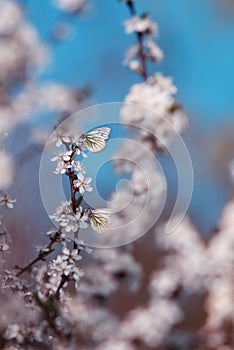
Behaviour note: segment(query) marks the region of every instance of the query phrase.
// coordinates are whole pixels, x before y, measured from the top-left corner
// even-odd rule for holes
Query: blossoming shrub
[[[2,146],[0,152],[0,203],[1,207],[0,226],[1,281],[0,348],[4,350],[48,349],[115,350],[172,349],[231,350],[233,345],[233,305],[234,285],[233,281],[234,221],[234,203],[231,199],[224,209],[216,230],[207,241],[203,240],[188,216],[172,235],[165,234],[165,224],[156,225],[148,236],[131,245],[110,249],[92,249],[79,240],[79,230],[89,225],[100,234],[104,234],[111,224],[107,212],[115,209],[116,214],[111,217],[112,223],[122,224],[137,208],[141,208],[147,188],[150,196],[151,210],[154,203],[161,200],[164,188],[161,176],[148,159],[145,152],[137,152],[132,142],[126,141],[118,152],[120,159],[114,163],[117,173],[131,172],[131,180],[135,189],[130,208],[118,213],[118,201],[111,202],[108,210],[89,207],[84,200],[84,193],[92,191],[92,180],[88,175],[82,161],[90,152],[97,153],[107,147],[111,131],[108,127],[100,127],[83,134],[71,135],[56,128],[54,141],[59,149],[51,160],[57,163],[54,169],[55,175],[68,178],[70,197],[66,202],[60,203],[51,217],[56,224],[55,228],[45,231],[47,245],[37,247],[34,259],[22,267],[17,265],[7,268],[7,260],[12,242],[7,228],[9,224],[4,215],[9,211],[14,212],[14,205],[21,205],[17,200],[6,192],[14,180],[14,164]],[[136,141],[157,155],[165,152],[174,135],[171,131],[170,124],[179,134],[187,126],[187,118],[174,96],[177,90],[171,80],[160,73],[149,75],[148,62],[157,63],[164,56],[154,39],[158,32],[158,25],[146,15],[137,16],[133,0],[121,0],[130,10],[131,18],[125,22],[126,34],[135,34],[136,42],[128,51],[125,63],[144,80],[132,86],[124,101],[156,109],[158,114],[146,112],[129,113],[130,107],[126,104],[121,112],[122,121],[141,130]],[[1,84],[5,87],[7,99],[1,102],[0,123],[3,139],[16,123],[22,122],[21,116],[29,113],[36,107],[35,96],[41,95],[40,106],[72,112],[77,106],[77,101],[71,90],[54,84],[44,87],[33,87],[24,82],[28,68],[44,62],[44,51],[32,26],[25,22],[22,11],[15,2],[5,1],[0,4],[0,45],[2,54],[0,60],[1,71],[0,76]],[[75,0],[57,0],[55,5],[68,15],[78,14],[83,8],[85,1]],[[148,177],[152,179],[148,188],[137,166],[142,160]],[[10,91],[20,81],[23,94],[12,98]],[[149,210],[141,224],[132,230],[143,230],[148,220],[154,213]],[[121,188],[119,201],[126,197],[126,190]],[[127,162],[125,154],[131,154],[135,162]],[[44,137],[39,136],[39,140],[44,144]],[[230,168],[232,176],[233,168],[231,163]]]

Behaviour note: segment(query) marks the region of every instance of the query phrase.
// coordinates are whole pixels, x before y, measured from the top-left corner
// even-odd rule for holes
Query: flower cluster
[[[60,228],[64,228],[65,232],[77,232],[79,228],[86,228],[87,226],[86,220],[87,221],[88,220],[88,216],[81,206],[80,205],[79,210],[74,213],[69,202],[61,202],[59,206],[57,208],[54,214],[51,215],[50,218],[55,220],[55,222],[59,223],[60,227]]]
[[[145,61],[149,60],[152,62],[157,63],[163,59],[163,52],[153,38],[158,35],[158,28],[157,23],[151,20],[148,16],[144,14],[140,17],[136,15],[132,12],[133,14],[131,18],[125,22],[125,30],[127,34],[136,33],[138,39],[137,43],[133,45],[128,49],[124,63],[124,64],[128,65],[130,69],[141,75],[145,78],[146,76],[146,70]]]
[[[50,267],[50,272],[49,270],[48,274],[50,277],[59,279],[59,282],[62,278],[63,279],[67,282],[67,281],[71,280],[75,281],[77,288],[81,275],[82,277],[83,273],[80,269],[76,267],[76,262],[80,260],[81,258],[77,249],[72,249],[74,250],[70,251],[65,247],[64,249],[63,247],[62,255],[58,255],[56,259],[51,262]]]
[[[145,82],[133,85],[129,93],[125,99],[126,104],[122,109],[121,113],[122,121],[127,124],[140,128],[140,136],[142,141],[146,144],[148,143],[152,150],[157,149],[155,150],[165,149],[176,136],[185,130],[187,123],[187,118],[176,101],[173,95],[177,92],[177,88],[173,84],[171,78],[164,77],[161,73],[156,73]]]

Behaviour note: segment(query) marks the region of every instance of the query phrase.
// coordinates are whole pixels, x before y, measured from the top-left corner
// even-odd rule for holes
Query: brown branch
[[[59,295],[60,291],[63,287],[66,282],[68,281],[69,277],[65,275],[62,275],[61,278],[61,280],[57,289],[54,296],[56,298],[54,299],[59,299]]]
[[[57,231],[54,236],[51,238],[50,243],[46,246],[45,250],[48,250],[46,251],[40,251],[37,257],[29,263],[29,264],[22,268],[20,268],[20,271],[15,275],[18,277],[25,272],[30,271],[31,267],[36,264],[36,263],[40,261],[44,261],[46,257],[54,251],[53,246],[53,245],[58,239],[60,235],[59,231],[58,233]]]

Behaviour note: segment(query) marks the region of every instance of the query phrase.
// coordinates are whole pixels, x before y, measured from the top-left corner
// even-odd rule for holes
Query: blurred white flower
[[[70,13],[74,13],[79,12],[83,10],[86,3],[86,0],[54,0],[56,6],[60,9],[66,12]]]
[[[157,271],[155,271],[151,277],[150,283],[150,287],[151,299],[152,300],[159,298],[170,298],[173,293],[179,285],[181,280],[180,275],[180,271],[175,268],[168,266],[170,267]]]
[[[125,64],[123,65],[129,65],[129,62],[133,60],[137,55],[139,51],[139,44],[135,44],[128,48],[128,49],[126,53],[125,58],[123,63]]]
[[[78,107],[78,103],[71,89],[63,85],[55,83],[48,83],[40,87],[38,92],[37,93],[37,101],[39,102],[38,107],[42,109],[48,109],[55,112],[62,111],[67,111],[71,112],[75,111]]]
[[[122,281],[125,282],[129,290],[133,292],[137,291],[140,285],[142,274],[142,269],[140,265],[136,261],[132,255],[126,252],[122,252],[117,249],[105,250],[107,249],[101,249],[95,252],[95,257],[102,262],[105,271],[112,274],[115,279],[120,282]]]
[[[142,132],[144,130],[156,137],[158,145],[163,148],[179,133],[185,129],[187,125],[187,119],[183,111],[177,105],[173,95],[177,92],[177,88],[173,84],[171,79],[164,77],[162,74],[158,73],[144,82],[133,85],[129,93],[125,99],[126,103],[121,110],[121,120],[125,123],[138,127],[143,128]]]
[[[130,19],[125,21],[125,29],[127,34],[130,34],[134,32],[142,33],[146,33],[150,34],[155,35],[158,33],[158,27],[156,23],[156,22],[153,21],[146,15],[141,17],[135,16],[131,17]]]
[[[230,278],[225,280],[226,281],[217,279],[213,281],[209,288],[209,294],[207,298],[206,305],[206,310],[208,314],[207,322],[206,327],[211,328],[209,327],[216,329],[223,326],[226,322],[224,321],[233,320],[234,317],[233,302],[234,289],[231,275]]]
[[[22,12],[18,4],[12,1],[6,1],[2,0],[0,4],[0,32],[2,35],[5,34],[10,34],[18,27],[22,20]]]
[[[34,67],[41,66],[45,63],[47,59],[47,55],[45,47],[41,44],[38,38],[37,33],[33,27],[22,20],[18,25],[16,20],[15,24],[12,19],[11,31],[4,37],[4,33],[0,40],[0,48],[1,52],[0,61],[0,79],[1,83],[7,87],[13,83],[18,81],[22,82],[24,79],[26,82],[28,68],[34,66]],[[1,22],[1,27],[3,22]],[[1,7],[0,12],[1,14]]]
[[[149,36],[146,38],[145,45],[148,51],[147,54],[148,55],[150,60],[154,62],[158,62],[162,60],[164,56],[162,51],[160,47],[155,43],[151,36]]]
[[[156,230],[156,235],[158,243],[167,250],[171,251],[165,264],[166,268],[173,264],[177,269],[183,282],[184,287],[191,291],[197,291],[203,288],[208,266],[207,262],[205,246],[200,237],[199,233],[194,226],[188,217],[185,217],[181,223],[170,235],[166,234],[162,231]]]
[[[32,130],[31,139],[33,143],[41,147],[44,147],[46,144],[49,138],[49,134],[47,130],[43,129],[37,127]]]
[[[91,297],[98,300],[104,300],[108,298],[117,288],[117,283],[116,281],[111,274],[105,271],[100,267],[102,266],[96,266],[95,264],[91,264],[85,268],[85,277],[82,283],[79,287],[79,293],[83,293],[85,298]]]
[[[5,334],[6,339],[15,339],[19,344],[23,342],[24,340],[24,336],[25,332],[23,327],[21,327],[17,324],[12,324],[7,327]]]
[[[129,63],[129,68],[133,71],[138,72],[136,73],[141,73],[142,71],[142,67],[141,63],[137,60],[131,60]]]
[[[144,44],[145,50],[145,54],[144,52],[145,57],[153,62],[158,62],[162,60],[163,58],[163,52],[154,40],[152,36],[151,35],[147,35],[143,42]],[[129,66],[129,68],[136,72],[141,73],[143,68],[141,62],[137,60],[139,60],[139,55],[142,48],[141,49],[138,43],[133,45],[127,50],[124,61],[124,64]]]
[[[114,334],[118,328],[118,321],[114,315],[106,308],[98,306],[81,298],[78,292],[78,295],[70,300],[66,300],[66,307],[62,311],[65,317],[73,327],[73,329],[78,329],[81,336],[85,336],[89,333],[89,339],[92,343],[92,349],[95,349],[94,344],[100,344],[108,338],[110,334]]]
[[[13,161],[8,154],[7,154],[2,150],[0,150],[0,175],[1,173],[0,180],[0,189],[5,189],[9,188],[12,184],[14,180],[15,170]]]
[[[53,135],[52,140],[56,142],[56,146],[59,147],[63,144],[67,144],[67,143],[71,142],[71,137],[62,130],[58,128],[54,130],[54,134]]]
[[[136,309],[130,312],[122,323],[121,326],[121,333],[124,339],[130,340],[138,339],[142,341],[147,346],[154,349],[158,347],[162,340],[170,331],[174,324],[181,320],[182,316],[181,310],[179,308],[175,303],[169,300],[163,299],[161,300],[159,299],[150,307]]]
[[[225,206],[221,215],[218,225],[221,231],[232,229],[234,229],[234,200],[230,200]]]

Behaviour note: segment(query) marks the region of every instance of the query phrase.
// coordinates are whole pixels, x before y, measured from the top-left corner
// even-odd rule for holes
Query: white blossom
[[[51,158],[51,161],[57,161],[57,166],[55,170],[54,171],[55,174],[62,174],[66,173],[67,170],[72,167],[72,165],[70,161],[72,153],[72,151],[66,151],[64,152],[60,151],[57,155]]]
[[[74,161],[72,164],[73,167],[76,172],[80,173],[85,174],[86,172],[84,165],[79,161]]]
[[[71,157],[72,151],[68,151],[64,152],[60,151],[57,155],[52,158],[51,161],[59,161],[57,160],[64,161],[69,161]]]
[[[77,249],[74,249],[70,252],[67,248],[63,248],[62,254],[63,253],[62,259],[65,260],[66,260],[70,263],[80,260],[81,258]]]
[[[16,199],[12,198],[6,193],[1,193],[0,196],[0,205],[4,205],[10,209],[12,209],[14,206],[15,201],[16,203]]]
[[[91,192],[92,190],[92,186],[89,184],[92,182],[92,178],[90,177],[85,177],[83,173],[78,173],[77,177],[78,179],[73,182],[74,187],[78,189],[81,194],[82,194],[86,191]]]
[[[69,163],[67,163],[61,160],[58,160],[57,163],[57,165],[54,171],[54,173],[58,175],[59,174],[65,174],[67,170],[71,168],[71,164]]]
[[[80,279],[83,275],[83,271],[77,267],[76,266],[76,262],[80,260],[82,258],[79,254],[78,250],[74,249],[70,252],[67,248],[63,248],[62,255],[57,256],[57,258],[52,261],[50,265],[50,271],[48,272],[50,276],[55,276],[53,277],[59,276],[61,277],[66,276],[67,280],[71,280],[75,281],[75,284],[78,289],[78,284]]]

